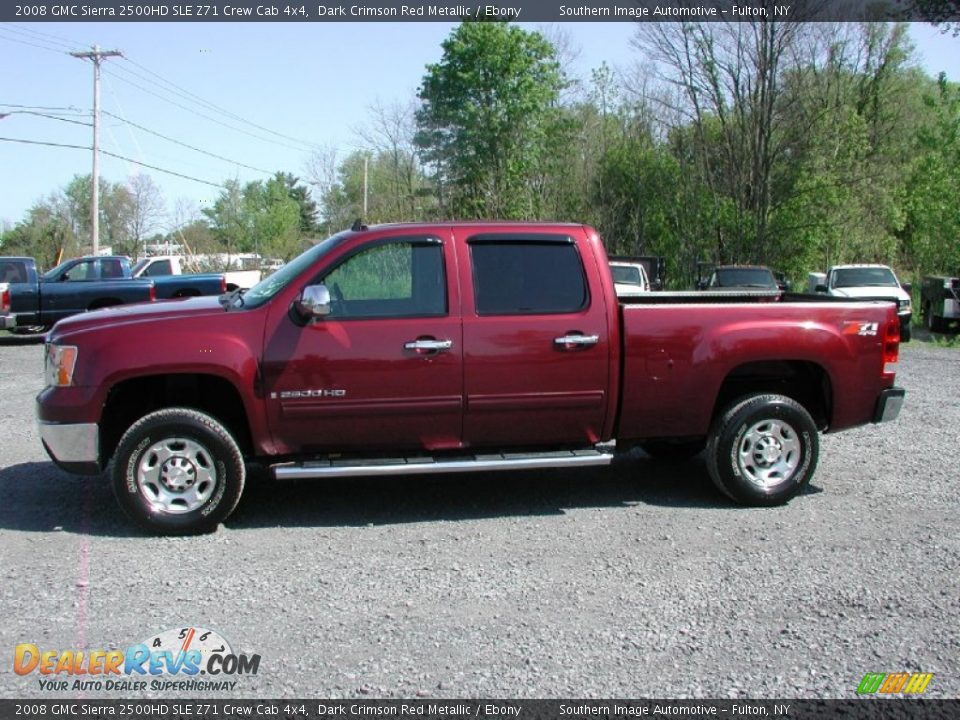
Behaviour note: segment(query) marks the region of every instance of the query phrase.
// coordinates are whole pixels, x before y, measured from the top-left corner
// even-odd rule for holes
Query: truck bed
[[[792,395],[801,394],[823,410],[818,422],[823,430],[838,430],[871,422],[872,398],[894,382],[884,377],[883,346],[889,324],[897,325],[894,303],[827,299],[819,296],[740,292],[657,293],[621,302],[624,383],[617,436],[623,438],[697,437],[708,433],[718,407],[762,384],[764,376],[785,378],[783,392]],[[861,384],[846,383],[841,392],[834,392],[841,378],[864,378]],[[886,306],[886,323],[876,323],[881,306]],[[703,398],[717,398],[715,403],[704,403]]]

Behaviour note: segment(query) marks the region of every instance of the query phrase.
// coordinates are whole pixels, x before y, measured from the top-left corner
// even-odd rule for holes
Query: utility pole
[[[363,195],[362,216],[366,221],[368,213],[368,155],[364,154],[363,186]]]
[[[100,110],[100,67],[104,58],[113,57],[122,57],[122,52],[114,50],[102,51],[96,44],[90,52],[74,52],[69,54],[77,58],[92,60],[94,68],[93,140],[92,181],[91,212],[91,232],[92,254],[99,255],[99,185],[98,181],[99,169],[99,132]]]

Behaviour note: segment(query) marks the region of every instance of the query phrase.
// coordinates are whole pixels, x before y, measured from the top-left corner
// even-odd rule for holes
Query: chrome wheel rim
[[[217,476],[212,454],[202,445],[193,440],[184,438],[168,438],[152,444],[141,456],[137,468],[137,480],[140,491],[153,512],[180,515],[200,509],[212,496],[217,486]]]
[[[741,437],[737,453],[737,461],[740,472],[751,484],[763,490],[768,490],[790,480],[795,473],[800,462],[802,451],[801,444],[797,433],[792,426],[781,420],[770,419],[755,423]]]

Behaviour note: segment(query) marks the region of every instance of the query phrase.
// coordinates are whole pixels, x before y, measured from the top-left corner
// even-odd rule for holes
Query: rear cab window
[[[474,236],[468,239],[471,257],[476,310],[479,315],[559,314],[580,312],[589,306],[589,293],[581,257],[573,239],[562,235],[522,235],[494,234]]]

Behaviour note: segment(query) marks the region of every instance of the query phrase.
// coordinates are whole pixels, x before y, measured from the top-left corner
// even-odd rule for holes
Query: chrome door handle
[[[440,352],[448,350],[452,348],[453,344],[452,340],[419,339],[417,340],[408,342],[403,346],[407,350],[411,350],[419,352]]]
[[[566,348],[574,346],[581,347],[596,345],[600,339],[598,335],[568,335],[560,337],[554,339],[555,345]]]

